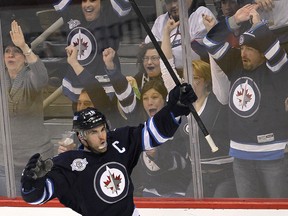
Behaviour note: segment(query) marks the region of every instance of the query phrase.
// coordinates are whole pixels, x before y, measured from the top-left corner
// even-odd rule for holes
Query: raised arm
[[[135,109],[136,103],[136,96],[131,86],[128,82],[126,78],[121,72],[121,70],[120,65],[115,65],[114,60],[116,53],[112,48],[108,48],[103,51],[103,60],[105,64],[106,68],[106,72],[108,75],[110,79],[118,99],[120,108],[127,114],[127,113],[131,113]]]
[[[25,40],[24,35],[21,28],[15,20],[11,22],[11,27],[10,36],[13,43],[13,44],[21,49],[25,57],[25,61],[28,63],[29,67],[29,85],[31,85],[33,89],[37,91],[41,91],[48,83],[48,79],[49,79],[47,70],[44,64],[41,60],[33,51],[27,44]]]
[[[203,23],[208,33],[216,24],[217,24],[217,22],[215,18],[211,16],[204,14],[202,14],[202,17]]]
[[[239,29],[239,28],[243,22],[249,21],[251,18],[251,10],[256,10],[260,7],[259,6],[258,4],[246,4],[246,5],[237,10],[235,14],[231,17],[228,20],[229,26],[231,30],[234,30]]]
[[[78,54],[78,50],[75,46],[71,44],[72,45],[70,45],[65,48],[67,55],[67,61],[70,66],[71,66],[74,71],[76,75],[80,75],[83,72],[84,68],[79,62],[77,58]]]
[[[217,98],[220,103],[224,104],[224,105],[228,103],[228,98],[230,85],[230,81],[229,81],[227,76],[226,75],[218,65],[213,58],[211,54],[209,54],[209,58],[211,71],[212,83],[212,88],[213,92]],[[203,23],[208,33],[217,23],[216,19],[210,16],[202,14],[203,22]]]
[[[26,60],[28,64],[36,62],[38,58],[27,44],[26,42],[21,28],[15,20],[11,22],[11,29],[10,33],[11,39],[14,45],[20,48],[25,56]]]
[[[173,58],[171,43],[170,39],[170,35],[171,31],[178,27],[180,23],[179,21],[175,22],[174,19],[169,19],[163,29],[163,34],[161,48],[167,59],[169,59]]]
[[[172,31],[179,26],[179,21],[175,22],[173,19],[169,19],[165,25],[163,29],[163,34],[161,48],[163,52],[170,64],[175,74],[180,81],[180,78],[176,71],[173,57],[171,43],[170,39],[170,35],[171,31]],[[160,65],[162,77],[165,86],[168,92],[169,92],[175,87],[175,83],[166,67],[163,62],[164,61],[160,60]]]
[[[254,9],[250,11],[250,16],[253,24],[252,28],[248,31],[243,34],[253,34],[257,40],[254,41],[258,45],[260,52],[264,53],[265,57],[267,60],[266,64],[268,67],[272,72],[279,72],[288,61],[287,54],[284,49],[281,48],[279,40],[273,32],[269,29],[267,25],[261,21],[261,18],[258,12]],[[241,42],[241,37],[240,40]]]

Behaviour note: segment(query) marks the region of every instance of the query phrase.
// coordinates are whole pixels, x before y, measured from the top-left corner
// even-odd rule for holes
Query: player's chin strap
[[[156,40],[140,10],[134,0],[129,0],[135,12],[139,18],[146,32],[150,38],[159,55],[167,69],[169,73],[173,79],[176,85],[178,86],[181,84],[177,77],[176,76],[172,68],[162,50],[160,46]],[[190,104],[189,107],[190,111],[194,117],[199,127],[203,133],[210,147],[212,152],[214,152],[218,151],[218,147],[215,144],[213,140],[201,119],[192,104]]]

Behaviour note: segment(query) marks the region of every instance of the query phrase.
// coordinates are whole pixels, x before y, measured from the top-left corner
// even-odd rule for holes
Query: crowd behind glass
[[[103,1],[82,0],[82,4],[71,4],[62,10],[61,5],[53,8],[50,4],[44,4],[35,9],[25,6],[3,7],[5,12],[1,15],[2,42],[3,42],[3,70],[1,70],[0,196],[7,196],[7,188],[16,186],[16,195],[19,196],[21,173],[28,160],[35,152],[40,152],[44,159],[66,151],[82,148],[72,130],[73,113],[88,107],[95,107],[105,114],[110,124],[110,130],[116,127],[136,125],[155,115],[166,103],[166,96],[175,85],[151,40],[143,29],[137,16],[131,7],[117,8],[114,3],[119,1]],[[232,17],[238,9],[251,0],[192,1],[192,0],[182,1],[189,5],[189,31],[191,39],[193,81],[192,86],[199,99],[193,104],[195,109],[205,124],[219,150],[216,152],[212,152],[200,129],[199,132],[200,164],[202,165],[203,197],[234,198],[235,197],[250,198],[288,198],[287,190],[282,194],[270,192],[288,183],[288,152],[282,149],[287,149],[288,137],[280,133],[285,130],[288,134],[285,121],[287,122],[288,96],[282,83],[285,76],[278,78],[277,75],[270,76],[274,83],[264,82],[262,85],[269,85],[267,92],[280,89],[279,95],[265,94],[249,87],[253,86],[253,79],[247,79],[241,86],[244,92],[236,86],[229,86],[234,77],[226,76],[219,66],[222,66],[222,61],[224,59],[232,69],[233,59],[230,62],[224,58],[220,62],[214,59],[215,55],[219,54],[215,48],[220,36],[216,36],[224,26],[213,22],[228,23],[232,26],[239,26],[236,33],[227,39],[231,45],[231,49],[240,51],[239,45],[246,45],[264,53],[267,59],[273,54],[273,49],[268,53],[263,52],[269,48],[252,38],[258,35],[253,31],[241,37],[254,23],[252,17],[240,27],[240,22],[233,23],[226,18]],[[135,187],[134,195],[139,197],[194,197],[191,162],[196,159],[190,156],[190,145],[195,143],[189,143],[189,119],[184,119],[173,140],[168,141],[168,144],[143,153],[132,175]],[[162,15],[148,10],[155,7],[141,1],[137,1],[152,31],[179,81],[184,80],[178,0],[161,0]],[[249,112],[245,118],[252,118],[259,108],[249,110],[249,101],[270,96],[258,106],[275,106],[274,113],[262,113],[254,119],[267,118],[267,126],[281,127],[275,133],[269,133],[257,137],[259,146],[268,148],[275,139],[278,143],[269,150],[257,150],[246,138],[251,134],[240,134],[245,125],[232,125],[228,111],[230,108],[238,117],[244,114],[231,107],[233,98],[228,97],[229,89],[239,94],[237,103]],[[259,182],[256,177],[250,187],[244,184],[240,187],[256,188],[263,192],[262,194],[255,192],[254,195],[238,195],[235,178],[246,174],[242,167],[254,166],[253,162],[265,152],[263,163],[254,165],[260,169],[271,166],[271,172],[268,175],[282,176],[276,173],[284,167],[283,178],[268,184],[269,178],[266,174],[259,172]],[[287,50],[287,18],[281,19],[274,12],[259,13],[280,41],[281,47]],[[33,48],[31,45],[52,23],[62,20],[59,28],[53,29],[52,33]],[[267,67],[273,71],[276,66],[282,69],[287,66],[285,53],[278,61],[276,57],[269,62]],[[239,163],[233,165],[234,156],[242,155],[241,144],[245,144],[245,150],[252,149],[250,156],[240,156],[248,164]],[[280,17],[288,6],[286,1],[276,1],[273,9]],[[15,173],[15,186],[6,174],[11,162],[14,164],[12,171]],[[101,11],[93,15],[93,11],[101,1]],[[240,128],[236,136],[230,127],[239,126]],[[241,137],[239,142],[230,142],[231,137]],[[12,144],[13,155],[9,149],[11,147],[3,144],[3,142]],[[278,156],[271,156],[270,151],[278,151]],[[213,29],[216,32],[215,35],[208,30]],[[9,129],[11,129],[11,139],[9,139]],[[244,53],[246,49],[242,47],[241,52]],[[154,1],[146,1],[153,5]],[[4,18],[8,14],[11,19]],[[209,45],[214,42],[215,47]],[[12,160],[8,157],[14,155]],[[271,42],[276,50],[276,45]],[[129,88],[124,87],[129,83]],[[265,188],[266,183],[270,188]],[[280,61],[283,65],[277,65]],[[237,169],[237,177],[234,174]]]

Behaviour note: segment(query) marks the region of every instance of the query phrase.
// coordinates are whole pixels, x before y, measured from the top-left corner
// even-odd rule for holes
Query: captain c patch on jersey
[[[257,85],[251,78],[247,77],[240,77],[242,78],[237,79],[232,86],[230,92],[229,105],[231,110],[236,114],[244,118],[247,118],[252,116],[252,115],[256,113],[259,108],[261,97],[261,95],[259,89]]]
[[[95,191],[100,199],[109,204],[117,202],[122,199],[126,197],[128,193],[129,183],[129,178],[126,169],[122,164],[115,162],[110,162],[103,165],[99,168],[95,174],[94,181],[94,187]]]

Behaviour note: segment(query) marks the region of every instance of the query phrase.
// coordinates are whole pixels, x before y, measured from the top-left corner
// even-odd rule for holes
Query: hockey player
[[[79,140],[84,145],[84,150],[68,151],[46,161],[42,161],[40,155],[36,154],[31,157],[23,172],[22,179],[22,196],[25,201],[31,204],[42,204],[56,197],[57,197],[62,204],[85,216],[94,216],[98,215],[105,216],[120,216],[139,215],[133,201],[133,192],[134,188],[130,176],[137,162],[141,152],[145,150],[150,150],[159,145],[172,138],[179,125],[181,120],[180,115],[188,115],[190,111],[187,105],[192,103],[198,99],[191,86],[186,83],[176,87],[170,92],[168,101],[166,106],[161,109],[156,115],[144,123],[136,127],[128,127],[119,128],[113,131],[109,131],[105,116],[95,108],[89,108],[75,113],[73,126],[77,132]]]

